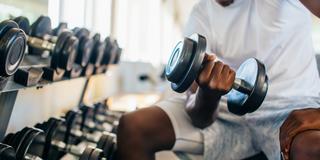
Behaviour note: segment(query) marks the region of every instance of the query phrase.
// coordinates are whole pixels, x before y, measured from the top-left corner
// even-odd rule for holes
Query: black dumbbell
[[[94,73],[97,74],[101,73],[103,72],[102,65],[102,61],[106,45],[106,43],[102,42],[101,42],[100,38],[102,37],[98,33],[93,36],[94,44],[94,45],[89,62],[91,64],[95,67],[95,69]]]
[[[66,71],[70,71],[75,60],[78,44],[78,39],[74,36],[72,32],[67,31],[63,31],[57,38],[56,42],[50,42],[56,38],[50,37],[49,33],[51,32],[51,21],[49,17],[41,16],[32,25],[30,31],[30,35],[26,37],[29,47],[29,54],[42,54],[46,51],[51,52],[51,59],[50,68],[52,69],[60,75],[62,75]],[[19,20],[20,25],[27,26],[23,24],[29,23],[27,17],[20,17],[20,22]],[[44,78],[51,80],[54,78],[47,76],[45,69]]]
[[[11,140],[6,142],[12,143],[9,145],[12,145],[16,152],[16,159],[19,160],[26,160],[24,159],[32,160],[51,159],[51,157],[47,158],[43,157],[48,153],[46,153],[47,149],[48,149],[46,144],[47,140],[48,140],[46,136],[50,136],[45,134],[42,130],[34,128],[29,128],[27,127],[13,135],[10,139]],[[103,159],[101,155],[103,154],[101,150],[99,149],[94,149],[96,154],[95,155],[91,155],[91,154],[93,150],[91,148],[89,154],[88,151],[82,153],[78,156],[80,156],[87,159],[84,160],[99,160]]]
[[[16,160],[16,154],[14,148],[8,145],[0,143],[0,160]]]
[[[101,128],[105,128],[103,129],[109,128],[108,132],[115,133],[117,133],[117,130],[119,122],[120,119],[123,114],[122,112],[112,111],[111,111],[107,109],[108,107],[102,103],[98,103],[93,105],[93,115],[91,116],[93,120],[97,125],[98,126],[105,126],[103,127],[98,127]]]
[[[9,20],[5,20],[0,23],[0,77],[7,77],[13,75],[17,70],[23,59],[25,51],[26,45],[26,36],[23,30],[19,29],[19,28],[18,24],[13,21]]]
[[[114,116],[119,113],[116,113],[108,110],[104,110],[104,106],[103,108],[102,105],[97,105],[89,106],[84,105],[80,106],[81,116],[82,117],[81,122],[82,120],[81,126],[82,130],[85,130],[89,132],[101,132],[105,131],[113,133],[116,133],[117,128],[119,123],[119,119],[118,115]]]
[[[42,146],[37,143],[33,143],[37,141],[42,141],[39,139],[39,135],[44,133],[40,129],[30,128],[27,127],[14,134],[9,134],[9,135],[5,137],[4,143],[11,146],[15,149],[16,154],[15,156],[17,160],[34,159],[41,159],[41,155],[43,151],[43,146]]]
[[[56,28],[52,29],[52,33],[50,33],[54,36],[59,36],[63,31],[68,30],[68,24],[64,22],[60,22],[58,26]]]
[[[88,29],[84,28],[77,28],[73,30],[73,31],[75,35],[79,40],[78,54],[77,55],[76,60],[75,62],[79,64],[83,67],[84,67],[88,64],[92,51],[92,50],[94,46],[94,42],[92,38],[90,38],[90,33]]]
[[[70,134],[68,134],[68,129],[72,128],[73,127],[68,127],[68,122],[67,122],[62,119],[51,118],[46,122],[42,124],[36,126],[43,130],[44,130],[46,135],[45,149],[43,157],[45,159],[55,159],[57,158],[52,158],[60,152],[68,153],[79,157],[83,156],[84,152],[83,151],[87,146],[82,147],[75,144],[80,141],[75,141],[74,142],[73,137],[66,137],[69,136],[74,136]],[[100,137],[98,141],[94,141],[95,143],[90,145],[96,145],[96,149],[99,149],[102,153],[107,153],[106,151],[111,150],[109,149],[113,143],[112,138],[112,136],[106,133]],[[104,157],[104,155],[100,153],[100,157]]]
[[[115,127],[109,127],[112,126],[111,124],[107,127],[103,126],[99,126],[97,122],[92,121],[92,111],[93,111],[91,107],[82,107],[81,106],[80,111],[76,112],[77,111],[71,111],[67,112],[65,118],[68,125],[66,133],[68,140],[65,141],[67,142],[80,141],[87,141],[93,143],[97,143],[97,148],[98,148],[102,149],[107,157],[112,156],[114,156],[114,154],[116,146],[116,136],[113,132],[109,132],[115,130]],[[99,140],[96,139],[97,135],[101,135]],[[108,138],[104,140],[103,137]],[[104,143],[99,143],[99,142],[103,142]]]
[[[115,57],[112,63],[113,64],[118,64],[120,60],[122,53],[122,48],[120,48],[118,43],[116,39],[114,42],[113,49],[113,51],[115,55]]]
[[[250,58],[240,65],[236,73],[236,79],[233,84],[233,88],[227,95],[228,103],[228,107],[229,111],[233,113],[238,115],[242,115],[253,112],[258,109],[264,100],[267,93],[268,87],[268,78],[266,74],[266,70],[264,64],[258,60],[254,58]],[[198,34],[194,34],[191,36],[186,38],[182,41],[177,44],[173,51],[168,63],[166,67],[166,75],[167,79],[171,82],[171,86],[173,90],[180,93],[186,91],[190,86],[196,79],[203,65],[203,60],[205,55],[206,43],[206,38]]]

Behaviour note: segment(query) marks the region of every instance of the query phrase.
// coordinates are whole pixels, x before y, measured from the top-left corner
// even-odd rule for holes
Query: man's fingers
[[[216,57],[215,54],[209,54],[205,53],[204,61],[215,61]]]
[[[200,82],[205,83],[209,81],[210,81],[210,77],[212,70],[215,65],[215,62],[213,61],[211,61],[206,64],[205,65],[203,69],[200,74],[199,79]]]

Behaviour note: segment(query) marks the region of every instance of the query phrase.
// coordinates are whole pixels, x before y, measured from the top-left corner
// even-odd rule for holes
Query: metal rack
[[[80,78],[84,78],[87,80],[86,81],[81,94],[81,98],[79,100],[79,104],[82,104],[87,88],[90,78],[99,75],[93,75],[89,77],[82,77],[71,79],[63,78],[62,80],[58,81],[53,81],[55,82],[44,80],[43,79],[36,85],[27,87],[17,83],[13,81],[13,76],[9,78],[9,79],[5,87],[1,90],[0,91],[0,141],[2,141],[5,135],[14,106],[16,101],[17,97],[19,91],[22,90],[29,88],[41,88],[45,86],[64,81],[72,81]],[[30,56],[26,56],[22,64],[19,68],[33,67],[37,67],[42,68],[40,67],[48,66],[50,60],[46,59],[42,59],[38,57]]]

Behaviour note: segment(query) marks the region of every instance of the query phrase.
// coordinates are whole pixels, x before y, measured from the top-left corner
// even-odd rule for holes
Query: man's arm
[[[231,88],[235,78],[235,73],[230,67],[226,65],[221,62],[215,62],[215,56],[211,55],[206,55],[205,60],[204,66],[197,79],[197,84],[199,85],[198,90],[196,93],[196,97],[195,102],[191,104],[187,103],[186,111],[191,119],[194,126],[202,129],[212,124],[216,118],[218,105],[222,95],[226,94]],[[197,87],[194,84],[191,89],[194,93]]]
[[[313,14],[319,18],[320,18],[320,0],[300,0],[303,5],[310,10]]]

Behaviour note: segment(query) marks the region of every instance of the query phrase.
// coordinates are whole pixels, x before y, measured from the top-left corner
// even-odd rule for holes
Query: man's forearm
[[[320,0],[300,0],[303,5],[310,10],[313,14],[319,18],[320,18]]]
[[[193,125],[197,127],[202,129],[207,127],[213,123],[216,118],[218,105],[221,98],[221,96],[216,96],[219,94],[207,94],[200,89],[199,90],[197,93],[196,98],[194,105],[188,106],[187,106],[186,110],[192,121]]]

